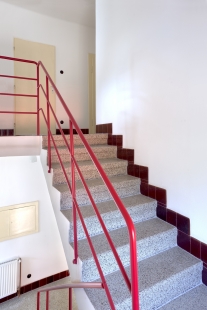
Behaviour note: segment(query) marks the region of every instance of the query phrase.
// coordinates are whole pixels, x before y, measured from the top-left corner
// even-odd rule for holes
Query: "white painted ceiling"
[[[2,1],[11,4],[33,11],[41,14],[51,16],[56,18],[65,20],[71,22],[80,24],[91,27],[95,27],[95,0],[4,0]]]

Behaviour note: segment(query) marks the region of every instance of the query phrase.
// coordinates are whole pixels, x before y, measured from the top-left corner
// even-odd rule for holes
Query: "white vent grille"
[[[0,263],[0,299],[4,298],[4,297],[8,296],[17,292],[19,280],[20,278],[20,261],[22,261],[18,258],[13,260],[2,263]]]

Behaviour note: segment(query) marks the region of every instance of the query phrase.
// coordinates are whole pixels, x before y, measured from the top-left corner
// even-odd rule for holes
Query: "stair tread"
[[[110,145],[106,144],[92,144],[89,146],[93,149],[95,149],[100,150],[104,148],[113,149],[117,149],[117,146]],[[74,149],[87,151],[84,145],[74,145]],[[66,146],[64,146],[60,145],[62,146],[57,146],[58,150],[65,150],[67,153],[68,149]],[[51,151],[54,152],[55,152],[55,149],[53,145],[51,145]],[[42,148],[46,150],[49,148],[45,146],[45,147]]]
[[[159,291],[159,287],[158,284],[164,287],[168,286],[168,291],[170,291],[173,296],[175,289],[182,289],[179,286],[180,282],[176,284],[174,281],[178,275],[182,275],[183,271],[186,271],[191,276],[192,267],[201,272],[202,266],[202,262],[185,251],[178,247],[175,247],[139,262],[139,290],[141,298],[145,295],[146,301],[146,304],[153,294],[159,296],[153,296],[153,298],[163,298],[166,292],[165,291]],[[115,303],[118,307],[115,309],[131,309],[127,303],[130,299],[130,294],[122,277],[121,273],[117,271],[106,276],[106,280]],[[86,290],[87,293],[95,308],[104,310],[108,309],[108,303],[106,299],[105,292],[101,291],[95,292],[91,290]],[[187,286],[194,286],[201,283],[187,283]],[[128,266],[126,270],[130,277],[130,269]],[[141,309],[153,309],[149,307],[141,307]],[[155,291],[153,291],[153,286],[155,286]],[[97,282],[101,281],[97,278]],[[170,277],[172,281],[169,281]],[[199,282],[199,279],[195,281]],[[121,307],[125,304],[125,307]],[[156,310],[156,307],[152,308]],[[158,299],[157,303],[159,303]]]
[[[126,208],[133,208],[133,207],[145,204],[146,205],[150,203],[156,204],[155,200],[149,197],[140,194],[136,195],[122,198],[121,199]],[[112,213],[114,211],[118,211],[118,209],[114,201],[112,200],[107,200],[109,201],[101,202],[96,204],[100,214]],[[83,218],[94,216],[95,216],[95,213],[91,204],[81,207],[80,207]],[[69,221],[72,220],[72,212],[71,208],[66,210],[60,210]]]
[[[94,138],[96,139],[101,137],[102,138],[108,138],[108,133],[96,133],[94,134],[83,134],[83,135],[86,139],[89,138]],[[59,135],[53,135],[54,140],[63,140],[63,138],[61,134]],[[80,139],[79,135],[78,134],[74,134],[73,136],[74,140],[79,139]],[[69,141],[70,136],[69,134],[65,134],[66,139]],[[46,140],[47,142],[48,137],[46,134],[44,137],[43,135],[43,140]]]
[[[176,230],[176,228],[170,224],[161,220],[157,218],[154,218],[140,223],[136,223],[135,226],[137,237],[137,241],[144,239],[156,234],[161,234],[167,231],[172,230]],[[114,244],[116,244],[116,248],[121,247],[129,243],[128,230],[127,227],[125,227],[111,231],[110,230],[110,235],[112,239]],[[94,236],[91,238],[97,254],[99,254],[108,251],[112,251],[108,243],[104,234]],[[79,252],[81,260],[84,260],[92,256],[91,249],[86,245],[88,244],[86,239],[84,239],[79,241]]]
[[[102,165],[113,164],[113,163],[121,165],[126,166],[128,165],[128,161],[126,160],[119,159],[115,158],[107,158],[105,159],[99,159],[100,164]],[[95,166],[92,160],[82,160],[84,161],[79,161],[78,164],[80,167],[83,166]],[[61,167],[60,163],[52,163],[52,167],[53,169],[57,169],[61,168]],[[63,163],[65,167],[70,167],[70,162],[65,162]]]
[[[166,305],[160,308],[160,310],[196,310],[194,309],[202,310],[206,310],[207,308],[207,287],[202,284],[192,289],[191,290],[175,299]]]
[[[130,181],[140,183],[140,179],[129,175],[118,175],[116,176],[110,176],[108,177],[112,184],[114,183],[119,184],[123,182]],[[92,188],[104,185],[104,183],[102,179],[101,178],[98,178],[94,179],[86,180],[86,182],[89,188]],[[66,192],[68,191],[68,187],[67,183],[64,183],[60,184],[54,185],[55,188],[62,193]],[[81,181],[76,181],[76,190],[83,189],[83,185]]]
[[[201,261],[187,252],[180,248],[181,247],[176,246],[176,247],[149,258],[141,262],[140,263],[140,267],[141,277],[139,277],[140,285],[141,285],[140,290],[145,290],[146,288],[155,284],[159,281],[163,281],[170,276],[175,274],[181,271],[185,268],[190,267],[195,264],[199,264],[202,265]]]

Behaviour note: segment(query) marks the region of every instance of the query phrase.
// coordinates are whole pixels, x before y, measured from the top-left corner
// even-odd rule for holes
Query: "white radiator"
[[[4,262],[0,263],[0,299],[13,294],[20,290],[21,274],[21,260],[20,258],[16,258],[9,261]]]

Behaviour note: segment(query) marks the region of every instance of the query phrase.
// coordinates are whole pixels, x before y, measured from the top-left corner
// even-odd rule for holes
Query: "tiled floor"
[[[18,298],[18,297],[12,299],[1,304],[0,305],[0,310],[37,310],[36,305],[37,291],[45,287],[57,286],[58,285],[66,284],[70,283],[70,277],[69,277],[62,279],[35,290],[29,292],[22,295]],[[68,290],[63,289],[65,290],[54,291],[50,292],[50,300],[49,309],[52,310],[68,310]],[[41,310],[45,310],[45,293],[42,293],[41,302]],[[73,295],[73,304],[72,309],[74,310],[78,310],[77,304],[76,303],[74,293]]]

